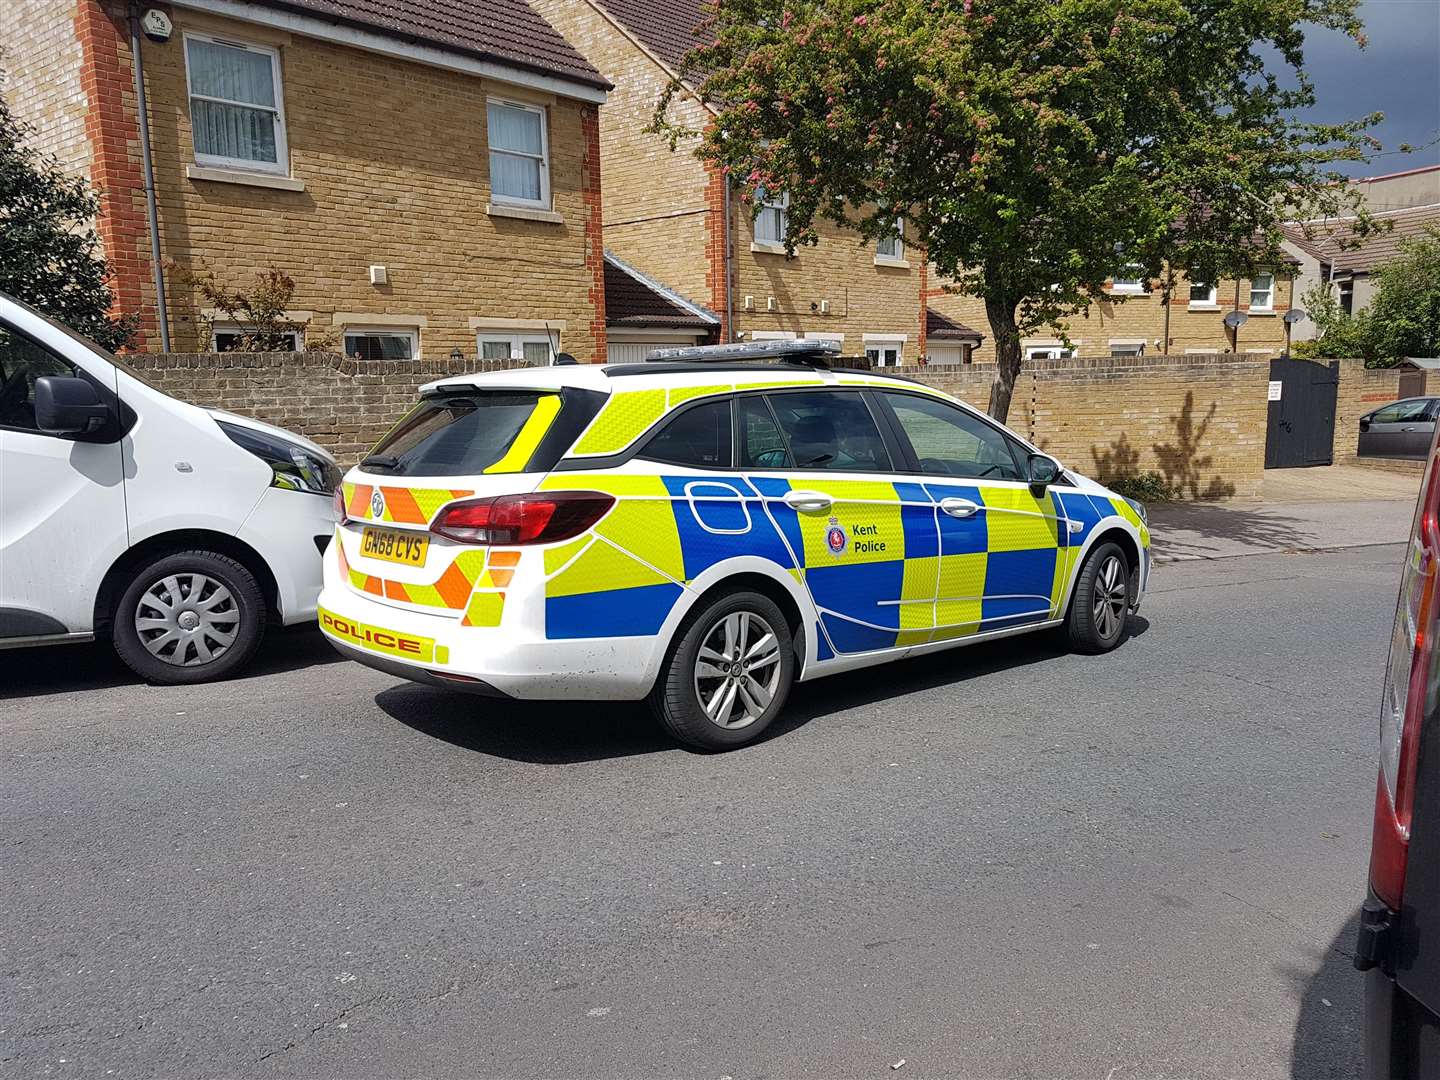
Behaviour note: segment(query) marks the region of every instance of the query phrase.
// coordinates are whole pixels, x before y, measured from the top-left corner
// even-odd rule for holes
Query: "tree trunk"
[[[991,417],[1003,424],[1007,419],[1017,378],[1022,366],[1020,338],[1015,317],[1016,304],[986,298],[986,311],[996,350],[996,370],[992,386],[988,412]]]

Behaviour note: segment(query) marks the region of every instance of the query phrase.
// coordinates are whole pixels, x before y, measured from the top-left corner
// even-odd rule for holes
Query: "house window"
[[[1341,311],[1347,315],[1353,315],[1354,299],[1354,286],[1353,279],[1343,281],[1339,284],[1338,293],[1338,300]]]
[[[880,238],[877,243],[876,255],[878,259],[899,262],[904,260],[903,219],[896,219],[894,226],[895,230],[893,235]]]
[[[1217,306],[1217,290],[1215,285],[1191,282],[1189,289],[1189,307],[1204,308]]]
[[[212,327],[212,349],[217,352],[234,351],[240,347],[247,331],[233,324],[219,324]],[[304,351],[303,340],[300,331],[292,329],[275,332],[275,336],[280,340],[280,349],[296,352]]]
[[[548,171],[545,110],[540,107],[491,100],[487,108],[490,173],[492,200],[505,203],[548,208],[550,204],[550,183]]]
[[[865,347],[866,355],[874,368],[900,366],[903,350],[903,340],[866,340]]]
[[[763,187],[756,190],[756,201],[759,209],[754,226],[755,239],[757,243],[784,245],[787,229],[787,216],[789,200],[788,192],[775,196],[769,196]]]
[[[1251,281],[1250,300],[1250,311],[1273,311],[1274,289],[1274,274],[1267,272],[1260,272],[1255,274]]]
[[[480,358],[486,360],[522,360],[533,366],[549,365],[552,361],[551,342],[545,335],[511,335],[486,333],[477,336],[477,342]]]
[[[185,35],[185,51],[192,136],[197,164],[283,173],[288,171],[278,52],[272,48],[226,41],[197,35]]]
[[[1144,341],[1110,341],[1110,354],[1112,358],[1127,357],[1139,357],[1144,355],[1145,347]]]
[[[1052,346],[1032,346],[1026,348],[1025,356],[1027,360],[1041,360],[1070,359],[1076,357],[1076,351],[1074,347]]]
[[[1143,280],[1141,276],[1143,269],[1139,264],[1127,264],[1119,275],[1112,279],[1111,291],[1117,293],[1139,293],[1143,291]]]
[[[408,360],[418,357],[418,333],[412,330],[351,328],[346,330],[344,337],[344,353],[351,358],[363,360]]]

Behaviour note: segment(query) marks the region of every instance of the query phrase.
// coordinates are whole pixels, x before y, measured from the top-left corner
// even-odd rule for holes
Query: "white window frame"
[[[219,348],[218,338],[220,334],[243,336],[247,331],[236,322],[211,322],[211,338],[210,343],[212,351],[217,352],[223,351]],[[291,336],[294,340],[296,346],[292,351],[303,353],[305,340],[304,330],[299,327],[288,327],[277,332]]]
[[[509,360],[524,360],[523,345],[528,344],[544,344],[547,350],[547,363],[553,364],[556,350],[551,338],[544,333],[524,332],[507,333],[482,331],[477,334],[476,343],[476,358],[483,358],[485,344],[505,343],[509,346]]]
[[[1266,294],[1268,300],[1262,305],[1256,305],[1255,300],[1256,291],[1255,284],[1255,277],[1250,280],[1250,294],[1248,310],[1252,313],[1270,313],[1275,310],[1274,305],[1277,282],[1274,271],[1258,271],[1256,275],[1269,278],[1269,287]]]
[[[279,49],[272,46],[186,30],[182,35],[183,57],[185,67],[187,96],[186,111],[191,123],[191,143],[196,165],[203,167],[221,168],[286,176],[290,176],[290,167]],[[276,105],[272,110],[267,106],[195,94],[191,86],[191,69],[188,46],[192,39],[264,54],[270,59]],[[275,137],[277,161],[273,163],[201,153],[195,148],[193,110],[191,104],[197,97],[205,101],[262,111],[273,111],[275,118]]]
[[[1034,345],[1025,347],[1025,360],[1042,359],[1075,359],[1077,351],[1075,347],[1066,347],[1062,345]]]
[[[896,218],[895,223],[895,234],[891,237],[883,237],[877,240],[874,261],[877,265],[908,266],[905,257],[904,228],[904,218]],[[894,250],[890,252],[885,251],[882,246],[887,243],[894,243]]]
[[[897,335],[893,337],[865,334],[864,339],[864,346],[867,358],[871,358],[873,367],[878,368],[903,366],[904,356],[905,337]],[[883,352],[889,349],[893,349],[895,353],[895,361],[893,365],[884,363]],[[876,354],[872,359],[871,355],[872,351]]]
[[[763,250],[783,251],[785,238],[788,228],[788,208],[791,200],[788,192],[781,192],[778,198],[765,195],[763,188],[757,188],[756,203],[760,207],[752,224],[753,244]],[[779,238],[775,240],[761,238],[759,232],[760,217],[768,210],[778,211],[779,217]]]
[[[1123,269],[1127,271],[1133,269],[1138,273],[1134,278],[1112,278],[1110,289],[1111,293],[1126,295],[1135,295],[1142,294],[1145,290],[1146,279],[1143,275],[1143,267],[1139,264],[1127,264]]]
[[[551,209],[551,194],[548,131],[548,111],[544,106],[500,97],[488,97],[487,101],[486,130],[490,192],[490,201],[495,204],[547,210]],[[538,114],[540,119],[540,155],[536,155],[521,151],[497,148],[491,139],[489,109],[493,104]],[[495,189],[492,159],[496,153],[539,161],[540,198],[535,200],[500,193]]]
[[[397,326],[347,325],[343,328],[341,339],[342,351],[347,358],[351,356],[347,342],[348,337],[352,335],[365,335],[407,337],[411,340],[411,360],[420,359],[420,336],[418,327]]]
[[[1218,310],[1218,300],[1217,285],[1194,282],[1188,284],[1189,292],[1188,307],[1193,310]],[[1194,291],[1198,288],[1208,288],[1208,298],[1203,300],[1197,300],[1194,295]]]
[[[1112,339],[1108,344],[1110,358],[1134,357],[1139,358],[1144,356],[1147,344],[1144,340],[1136,339]]]

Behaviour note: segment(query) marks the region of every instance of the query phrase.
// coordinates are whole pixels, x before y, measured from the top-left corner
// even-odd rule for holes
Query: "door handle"
[[[972,517],[982,510],[982,506],[968,499],[956,497],[949,497],[942,500],[939,504],[941,511],[952,517],[963,519]]]
[[[817,512],[830,509],[833,504],[833,498],[825,494],[817,492],[797,490],[793,490],[785,493],[783,500],[786,505],[795,510],[803,512]]]

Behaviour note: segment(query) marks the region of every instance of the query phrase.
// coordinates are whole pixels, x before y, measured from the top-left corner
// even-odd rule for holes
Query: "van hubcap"
[[[1128,597],[1128,585],[1124,568],[1118,557],[1111,555],[1103,562],[1095,578],[1093,605],[1093,616],[1095,627],[1102,638],[1109,639],[1117,633],[1124,620]]]
[[[235,641],[241,620],[239,608],[229,588],[220,581],[200,573],[182,573],[167,576],[151,585],[142,595],[134,613],[134,627],[143,646],[155,657],[172,666],[198,666],[210,663],[225,653]]]
[[[779,640],[767,620],[753,612],[742,611],[727,614],[716,621],[702,639],[694,670],[694,685],[700,705],[712,723],[727,729],[744,728],[762,717],[777,692],[782,672]]]

